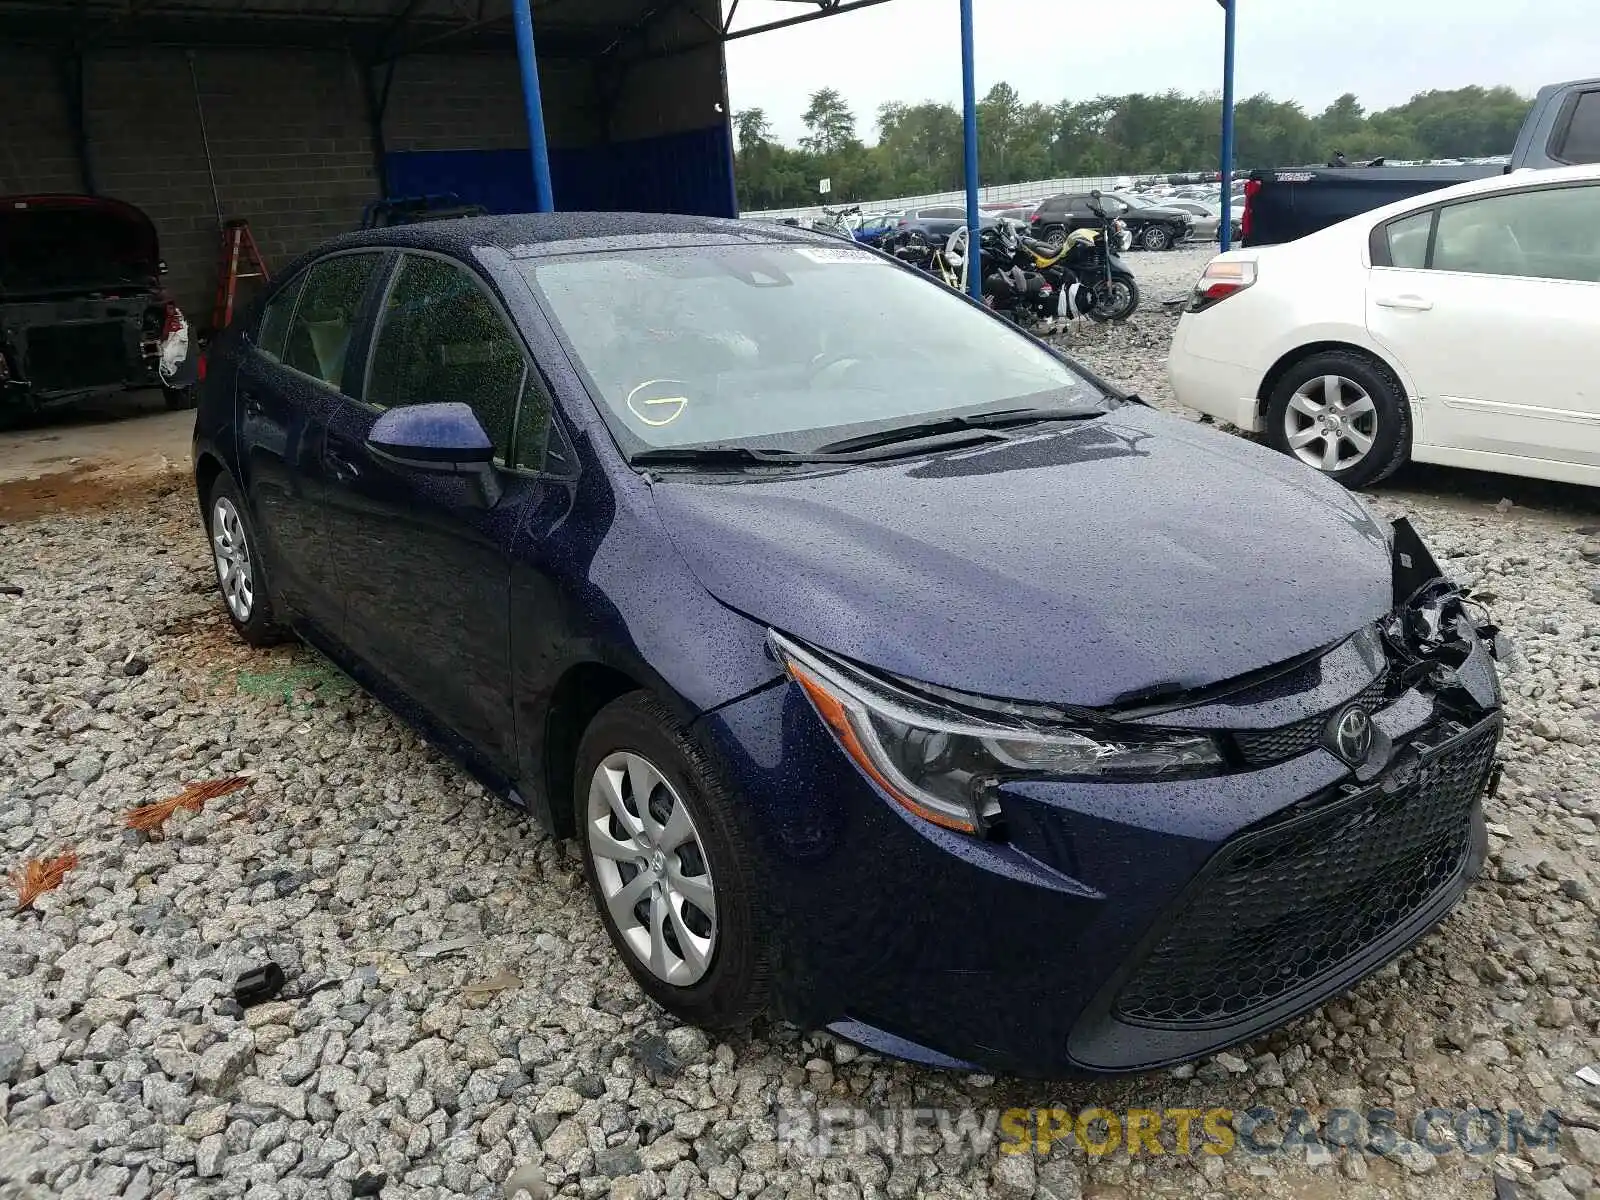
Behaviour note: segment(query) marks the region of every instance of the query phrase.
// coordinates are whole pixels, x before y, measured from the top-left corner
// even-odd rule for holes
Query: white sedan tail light
[[[1253,260],[1216,259],[1209,263],[1195,287],[1188,308],[1191,313],[1200,312],[1252,286],[1257,280],[1257,263]]]

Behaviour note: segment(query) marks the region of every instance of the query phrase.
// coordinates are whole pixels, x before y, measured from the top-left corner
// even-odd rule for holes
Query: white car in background
[[[1268,443],[1353,488],[1381,480],[1409,459],[1600,486],[1600,167],[1588,166],[1499,175],[1410,198],[1286,244],[1224,253],[1209,263],[1178,326],[1168,370],[1177,401],[1247,431],[1263,433]]]

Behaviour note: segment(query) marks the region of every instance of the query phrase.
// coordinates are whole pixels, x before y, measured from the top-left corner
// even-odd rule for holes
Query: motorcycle
[[[1117,224],[1100,205],[1100,192],[1091,193],[1090,207],[1099,219],[1099,227],[1073,230],[1059,247],[1052,243],[1025,241],[1024,248],[1032,257],[1032,267],[1068,296],[1062,308],[1063,315],[1084,316],[1101,323],[1125,321],[1137,310],[1141,297],[1135,276],[1121,261]]]
[[[976,267],[981,272],[983,304],[1020,325],[1035,325],[1042,322],[1056,322],[1059,303],[1055,285],[1037,270],[1025,265],[1030,261],[1023,251],[1022,240],[1013,227],[1003,222],[980,233]],[[960,228],[951,234],[943,253],[944,265],[956,275],[953,287],[964,287],[968,265],[968,229]]]
[[[841,209],[823,208],[823,216],[812,220],[811,227],[814,231],[837,237],[843,240],[854,241],[861,214],[860,205],[855,205]],[[856,218],[856,224],[851,223],[851,217]]]

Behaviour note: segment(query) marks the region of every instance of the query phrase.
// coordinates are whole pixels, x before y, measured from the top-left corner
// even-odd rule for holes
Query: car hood
[[[1386,613],[1391,601],[1390,555],[1384,533],[1355,498],[1315,472],[1253,444],[1133,404],[1100,418],[1047,433],[957,451],[819,473],[718,479],[666,476],[653,489],[662,522],[693,572],[714,597],[751,618],[882,671],[975,694],[1062,705],[1108,706],[1210,685],[1331,645]]]
[[[108,198],[68,195],[0,196],[0,294],[11,299],[67,293],[157,287],[161,268],[156,230],[148,217],[139,208]]]

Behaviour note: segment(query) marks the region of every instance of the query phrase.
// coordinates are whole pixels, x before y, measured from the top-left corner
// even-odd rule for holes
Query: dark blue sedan
[[[725,1028],[765,1011],[921,1062],[1049,1075],[1146,1069],[1219,1049],[1299,1014],[1384,964],[1446,915],[1485,853],[1480,798],[1491,778],[1502,715],[1488,619],[1444,578],[1409,525],[1380,526],[1359,500],[1291,459],[1147,408],[978,306],[875,252],[790,228],[672,217],[557,215],[451,221],[348,234],[302,260],[210,348],[196,431],[196,482],[229,615],[243,639],[260,646],[291,632],[317,645],[497,791],[579,846],[601,919],[639,985],[683,1020]]]

